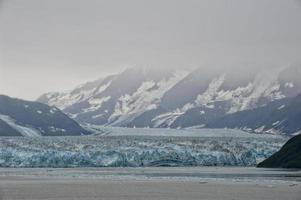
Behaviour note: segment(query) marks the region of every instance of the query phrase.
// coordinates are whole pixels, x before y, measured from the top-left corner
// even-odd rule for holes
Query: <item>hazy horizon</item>
[[[174,0],[158,1],[142,1],[138,0],[122,1],[105,1],[55,0],[49,1],[29,0],[25,1],[11,0],[1,0],[0,5],[0,93],[25,99],[33,100],[43,93],[51,91],[59,91],[70,89],[79,84],[122,71],[126,68],[138,66],[149,67],[165,67],[188,70],[198,67],[202,67],[206,70],[213,66],[222,69],[231,64],[243,69],[247,66],[255,66],[262,68],[284,67],[301,60],[301,5],[299,0],[252,0],[240,1],[230,0],[226,1],[212,0],[197,1],[193,0],[185,1]]]

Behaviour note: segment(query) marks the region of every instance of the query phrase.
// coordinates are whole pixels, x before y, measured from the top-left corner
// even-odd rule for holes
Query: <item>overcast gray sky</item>
[[[137,66],[169,66],[186,69],[201,66],[205,66],[209,63],[223,67],[224,63],[268,63],[280,66],[295,62],[301,58],[301,1],[293,0],[127,0],[2,0],[0,7],[0,93],[27,99],[34,99],[42,93],[50,91],[69,89],[80,83],[120,71],[126,67]]]

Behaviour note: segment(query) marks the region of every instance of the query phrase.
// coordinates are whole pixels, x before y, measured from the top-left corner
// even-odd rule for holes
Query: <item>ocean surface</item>
[[[301,171],[292,169],[291,170],[277,169],[259,169],[251,167],[166,167],[122,168],[118,167],[112,168],[104,167],[100,168],[0,168],[0,199],[3,200],[92,200],[100,199],[105,200],[115,200],[119,199],[130,200],[136,199],[157,200],[169,200],[173,199],[194,200],[204,199],[209,200],[252,200],[256,199],[265,200],[299,200],[301,193]]]

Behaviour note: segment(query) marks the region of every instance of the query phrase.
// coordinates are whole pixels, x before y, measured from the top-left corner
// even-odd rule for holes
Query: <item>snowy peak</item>
[[[109,76],[109,77],[91,82],[86,83],[78,86],[74,89],[73,90],[60,93],[58,92],[52,92],[44,94],[36,100],[43,103],[47,103],[49,105],[58,107],[60,109],[65,109],[68,107],[73,105],[73,104],[81,102],[86,100],[93,96],[94,96],[104,91],[110,84],[114,76]]]
[[[148,68],[133,68],[127,69],[119,74],[82,85],[78,87],[70,92],[45,94],[40,97],[39,101],[50,105],[54,105],[60,108],[78,122],[90,124],[135,127],[166,127],[179,128],[195,126],[202,127],[216,119],[230,114],[246,110],[255,109],[267,105],[268,103],[294,97],[301,92],[301,81],[299,81],[301,65],[294,65],[282,70],[278,69],[254,72],[250,68],[249,71],[241,70],[211,70],[199,68],[191,72],[181,72],[164,68],[160,69]]]
[[[125,120],[133,119],[135,117],[147,111],[157,109],[160,104],[161,100],[165,93],[171,89],[174,85],[184,77],[188,73],[182,72],[176,72],[168,76],[164,77],[160,80],[154,80],[142,82],[139,88],[131,95],[127,94],[122,96],[118,99],[114,109],[113,113],[109,119],[109,123],[111,123],[114,125],[122,122]]]
[[[196,84],[189,86],[194,93],[190,93],[190,101],[187,101],[188,97],[184,97],[180,105],[168,113],[164,113],[160,116],[156,117],[153,121],[159,120],[155,123],[155,127],[172,127],[177,128],[193,126],[203,126],[213,118],[219,117],[227,114],[249,109],[252,109],[264,105],[269,102],[277,100],[286,97],[280,92],[280,87],[277,81],[278,73],[277,71],[273,72],[263,72],[246,76],[240,80],[235,78],[236,75],[231,73],[213,74],[211,78],[207,81],[204,84],[201,91],[197,93],[196,92],[200,87]],[[187,76],[185,81],[181,82],[185,84],[191,80],[197,83],[198,79],[192,79],[198,72],[194,72],[192,76]],[[178,88],[185,88],[181,84]],[[177,91],[175,89],[173,97]],[[188,102],[183,105],[184,101]],[[168,101],[172,101],[171,97]]]
[[[149,110],[156,109],[160,104],[162,96],[187,74],[186,72],[171,71],[166,69],[136,68],[130,68],[117,75],[109,77],[101,81],[97,81],[85,84],[77,88],[70,92],[64,93],[46,94],[41,96],[38,101],[61,108],[72,117],[80,122],[100,124],[116,124],[123,123],[123,121],[129,121],[144,112]]]
[[[238,128],[243,130],[255,132],[260,133],[287,134],[293,135],[299,133],[301,129],[301,123],[300,125],[301,115],[301,93],[295,97],[291,98],[284,98],[280,100],[268,103],[267,105],[250,110],[241,111],[218,118],[209,123],[207,127],[214,128]]]

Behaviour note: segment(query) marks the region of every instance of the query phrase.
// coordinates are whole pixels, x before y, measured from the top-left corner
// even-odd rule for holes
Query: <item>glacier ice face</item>
[[[28,138],[23,137],[7,138],[0,138],[0,167],[123,167],[162,166],[253,166],[274,153],[282,146],[286,139],[278,137],[195,137],[137,136],[109,136],[56,137]]]

